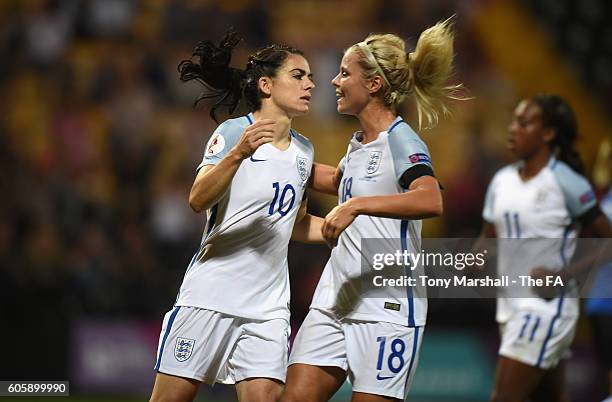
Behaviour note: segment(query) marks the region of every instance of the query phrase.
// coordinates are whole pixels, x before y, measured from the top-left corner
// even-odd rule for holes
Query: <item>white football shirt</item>
[[[548,164],[535,176],[526,181],[522,180],[519,174],[521,163],[506,166],[496,173],[491,182],[487,191],[483,213],[483,217],[486,221],[495,225],[498,242],[498,274],[514,276],[519,275],[528,275],[533,268],[543,266],[558,272],[571,261],[576,245],[576,238],[579,227],[577,219],[596,205],[595,195],[588,181],[562,161],[551,158]],[[506,322],[514,312],[526,306],[552,315],[577,316],[579,311],[576,286],[571,286],[563,291],[559,297],[549,301],[539,298],[532,290],[529,297],[508,298],[508,292],[501,289],[497,303],[497,322]]]
[[[287,150],[282,151],[269,144],[261,145],[251,157],[243,160],[223,198],[207,212],[208,220],[200,247],[189,264],[175,305],[203,308],[250,319],[270,319],[281,318],[289,320],[289,305],[290,293],[287,258],[288,245],[295,221],[310,175],[314,153],[312,145],[308,139],[291,129],[291,143]],[[206,145],[203,160],[198,169],[205,165],[217,164],[238,141],[247,126],[254,122],[253,114],[228,120],[217,128]]]
[[[315,292],[311,308],[337,311],[348,318],[358,320],[390,322],[413,327],[425,325],[427,309],[426,289],[421,287],[385,288],[379,289],[373,294],[364,291],[363,281],[371,281],[371,277],[362,277],[362,239],[385,239],[376,241],[376,253],[391,253],[404,250],[417,253],[421,248],[421,220],[406,220],[359,215],[339,237],[337,246],[333,250]],[[364,145],[359,141],[361,133],[356,133],[350,141],[347,152],[341,163],[343,175],[339,190],[339,205],[353,197],[400,194],[405,191],[399,181],[405,171],[421,163],[431,168],[431,162],[428,150],[425,144],[406,122],[398,117],[386,131],[381,132],[376,140]],[[409,267],[404,273],[411,276]]]

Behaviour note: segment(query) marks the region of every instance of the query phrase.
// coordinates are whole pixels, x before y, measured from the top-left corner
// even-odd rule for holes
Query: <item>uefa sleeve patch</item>
[[[206,147],[205,157],[206,156],[213,156],[217,154],[222,151],[225,147],[225,139],[221,135],[217,133],[212,136],[209,141]]]
[[[426,162],[431,164],[431,161],[428,155],[424,153],[417,153],[410,155],[408,158],[410,162],[414,164],[417,163],[422,162]]]
[[[581,204],[585,204],[595,199],[595,195],[593,191],[594,190],[589,190],[589,191],[585,193],[579,197],[579,200]]]

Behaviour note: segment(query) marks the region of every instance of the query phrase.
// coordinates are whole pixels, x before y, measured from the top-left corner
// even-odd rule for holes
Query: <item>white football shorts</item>
[[[522,309],[513,314],[507,322],[500,325],[501,341],[499,355],[539,368],[547,370],[556,367],[561,360],[570,356],[570,347],[572,343],[578,319],[578,316],[562,316],[558,314],[545,313],[536,310]]]
[[[270,378],[285,382],[289,343],[290,327],[288,322],[283,319],[255,320],[232,316],[209,310],[193,307],[177,306],[165,315],[160,336],[155,369],[159,372],[176,376],[191,378],[211,385],[215,383],[232,384],[248,378]]]
[[[418,362],[418,356],[423,334],[424,327],[408,327],[393,323],[361,321],[345,319],[339,321],[331,312],[311,308],[295,339],[289,361],[289,365],[297,363],[319,366],[335,366],[345,370],[354,392],[360,392],[391,397],[401,399],[405,398],[411,385]]]

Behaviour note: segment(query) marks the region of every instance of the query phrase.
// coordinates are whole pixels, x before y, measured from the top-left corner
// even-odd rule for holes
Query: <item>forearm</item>
[[[573,259],[571,263],[561,270],[559,273],[563,280],[566,281],[582,274],[594,268],[596,268],[612,262],[612,248],[610,245],[611,239],[597,239],[602,242],[593,249],[583,252],[580,257]],[[578,239],[579,243],[582,239]]]
[[[191,190],[189,198],[189,203],[192,209],[196,212],[200,212],[210,208],[225,194],[229,187],[234,176],[243,160],[238,153],[231,152],[225,157],[218,164],[208,169],[196,178]],[[201,169],[207,169],[206,165]]]
[[[593,238],[589,240],[585,239],[578,239],[578,245],[571,263],[562,270],[560,274],[567,279],[585,272],[594,267],[599,267],[612,261],[612,224],[602,212],[585,228],[586,232],[593,236],[597,236],[597,239]],[[595,244],[590,243],[595,242]]]
[[[439,216],[442,214],[442,199],[439,193],[435,193],[427,190],[416,189],[400,194],[379,196],[359,197],[354,198],[347,201],[355,211],[356,215],[367,215],[398,219],[421,219]]]
[[[333,195],[336,195],[338,191],[338,186],[336,174],[336,168],[331,166],[318,163],[314,163],[312,170],[312,178],[310,183],[310,187],[315,191]]]
[[[319,244],[324,244],[325,242],[321,232],[324,220],[322,218],[308,214],[306,214],[300,221],[295,224],[293,230],[291,238],[292,240],[304,243]]]

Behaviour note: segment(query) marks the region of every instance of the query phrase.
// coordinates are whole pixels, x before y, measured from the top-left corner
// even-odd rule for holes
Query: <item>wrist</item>
[[[363,214],[364,210],[364,206],[363,199],[362,197],[356,197],[358,198],[353,198],[349,199],[346,203],[347,207],[351,211],[352,215],[356,217],[357,216]]]
[[[246,155],[241,152],[235,148],[231,149],[226,156],[230,161],[239,163],[243,161],[245,159],[249,157],[249,155]]]

